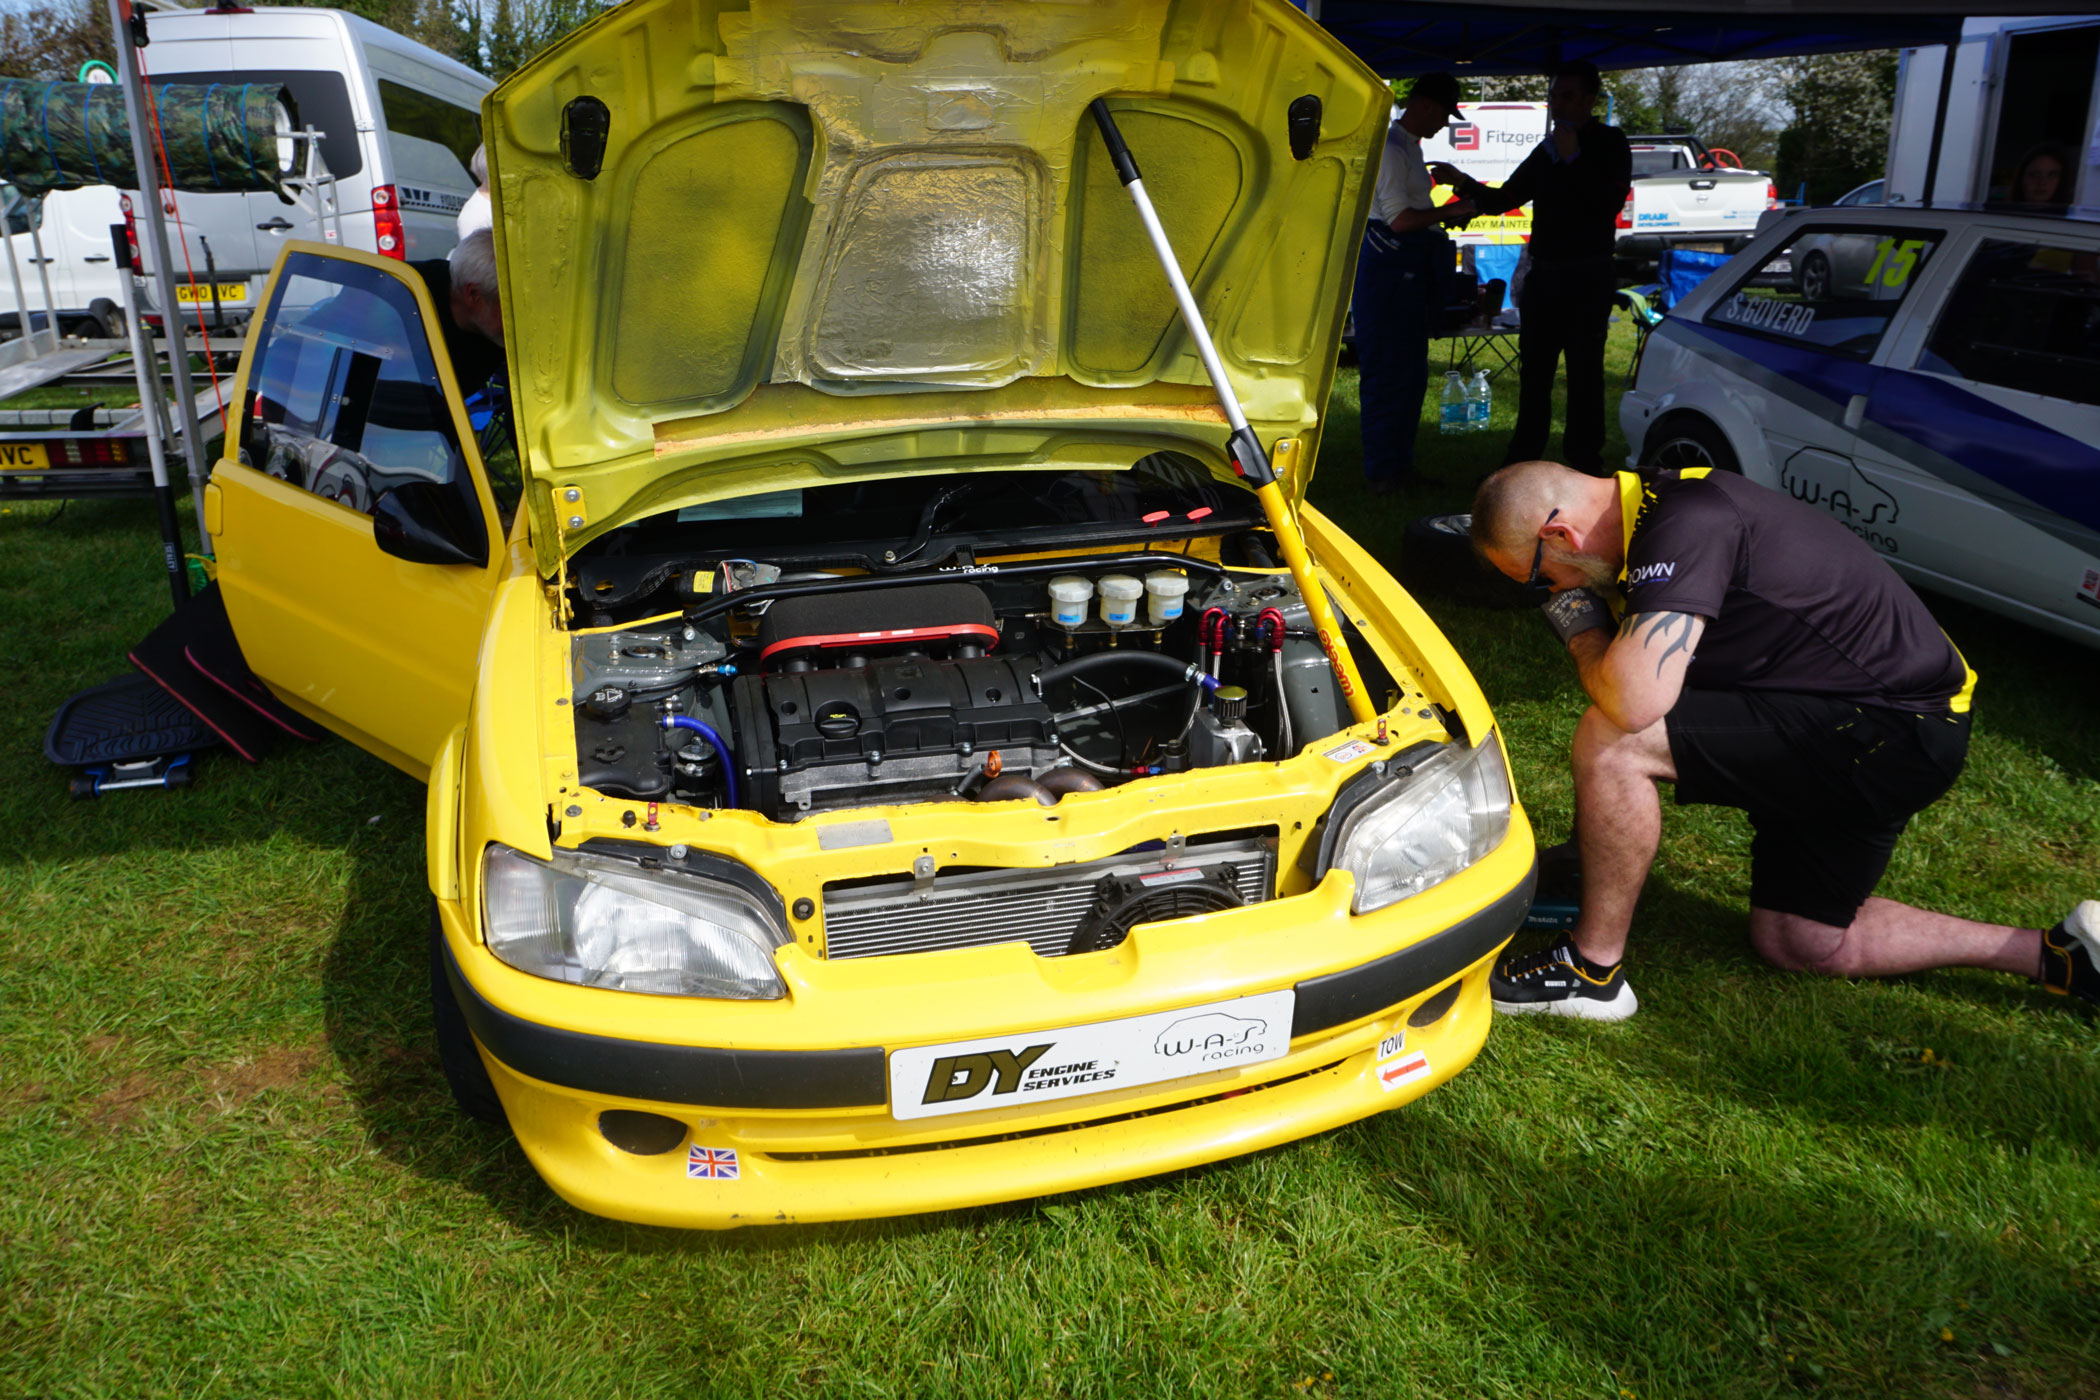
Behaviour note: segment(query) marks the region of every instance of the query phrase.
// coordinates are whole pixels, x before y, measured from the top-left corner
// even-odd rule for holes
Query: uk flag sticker
[[[689,1179],[699,1178],[729,1180],[739,1179],[739,1164],[737,1150],[693,1145],[689,1150],[687,1169]]]

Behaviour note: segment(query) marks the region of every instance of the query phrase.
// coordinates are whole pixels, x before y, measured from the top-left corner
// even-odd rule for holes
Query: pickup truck
[[[1777,188],[1766,174],[1743,169],[1732,152],[1708,149],[1697,138],[1683,132],[1646,136],[1630,136],[1633,182],[1617,221],[1617,252],[1620,258],[1644,264],[1654,262],[1667,247],[1692,246],[1711,251],[1736,251],[1754,235],[1762,212],[1778,206]]]

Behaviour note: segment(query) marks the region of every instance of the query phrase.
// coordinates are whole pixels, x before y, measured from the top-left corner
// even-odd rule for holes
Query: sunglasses
[[[1529,574],[1525,582],[1525,588],[1534,595],[1545,595],[1551,593],[1551,583],[1541,578],[1541,571],[1545,538],[1542,533],[1537,542]],[[1541,531],[1558,516],[1558,507],[1549,513],[1541,527]]]

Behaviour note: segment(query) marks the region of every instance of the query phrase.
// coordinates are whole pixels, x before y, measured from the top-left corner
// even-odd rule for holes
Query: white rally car
[[[1619,412],[1634,464],[1731,469],[1835,515],[1911,581],[2092,646],[2100,646],[2100,214],[1859,206],[1808,210],[1772,222],[1746,249],[1676,306],[1649,337]],[[1791,248],[1796,269],[1806,248],[1828,263],[1827,275],[1781,275],[1774,266]]]

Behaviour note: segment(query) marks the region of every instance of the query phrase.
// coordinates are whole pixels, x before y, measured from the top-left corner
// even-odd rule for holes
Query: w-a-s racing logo
[[[1159,1033],[1154,1044],[1155,1053],[1166,1057],[1193,1056],[1208,1059],[1232,1057],[1236,1053],[1258,1053],[1268,1025],[1262,1019],[1235,1017],[1218,1011],[1175,1021]]]

